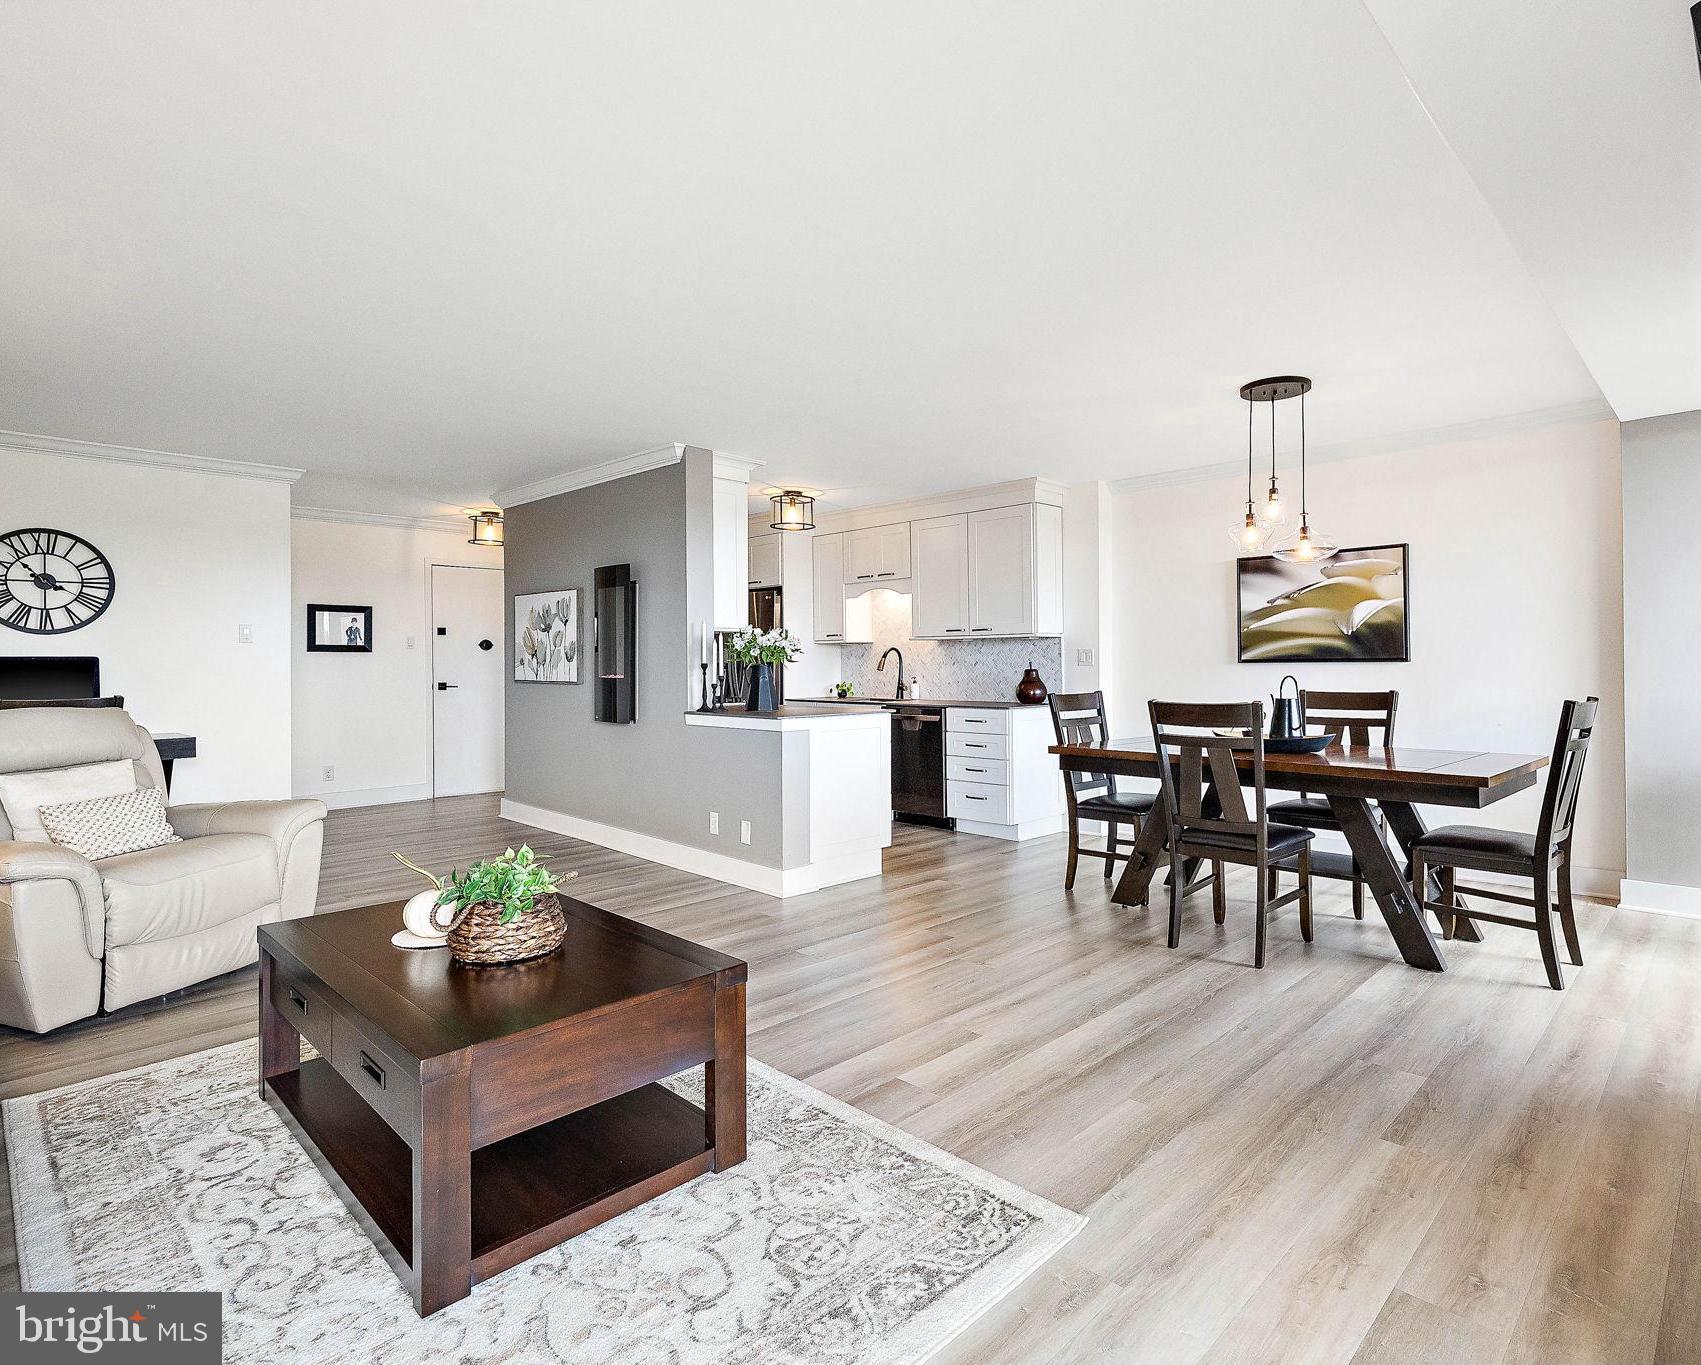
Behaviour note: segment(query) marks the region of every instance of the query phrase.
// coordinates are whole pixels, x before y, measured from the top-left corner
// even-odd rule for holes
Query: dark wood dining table
[[[1482,808],[1532,786],[1549,759],[1536,755],[1336,744],[1316,754],[1265,754],[1266,788],[1326,797],[1403,958],[1409,965],[1435,971],[1445,970],[1444,958],[1426,917],[1419,910],[1404,872],[1412,841],[1426,829],[1417,805]],[[1100,773],[1157,780],[1157,750],[1149,737],[1050,746],[1064,771]],[[1144,905],[1156,871],[1166,863],[1166,821],[1160,805],[1142,824],[1136,844],[1111,896],[1120,905]],[[1402,857],[1396,858],[1372,809],[1378,807]],[[1468,921],[1458,920],[1457,937],[1474,940],[1481,936]],[[1188,860],[1180,871],[1187,886],[1200,871],[1198,860]],[[1251,755],[1239,754],[1236,765],[1250,777]],[[1440,898],[1439,886],[1432,884],[1431,897]],[[1209,807],[1216,798],[1209,790],[1205,799]]]

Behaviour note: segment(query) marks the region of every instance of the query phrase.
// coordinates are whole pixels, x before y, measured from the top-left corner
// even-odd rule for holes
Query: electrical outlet
[[[411,650],[416,649],[416,637],[409,634],[406,638],[406,649]]]
[[[322,780],[326,782],[331,782],[335,780],[335,771],[334,767],[330,765],[325,765],[322,770]]]
[[[1076,662],[1079,667],[1093,667],[1094,657],[1094,651],[1090,648],[1078,648],[1076,652]]]
[[[709,814],[709,831],[711,835],[718,835],[719,831],[719,813],[712,810]]]
[[[750,845],[752,841],[752,826],[750,821],[743,819],[740,823],[740,828],[739,835],[741,844]]]

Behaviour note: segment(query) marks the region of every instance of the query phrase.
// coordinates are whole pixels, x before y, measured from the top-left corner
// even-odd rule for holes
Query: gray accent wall
[[[807,850],[784,849],[781,732],[690,728],[684,722],[699,621],[709,615],[712,498],[710,454],[692,448],[680,463],[514,507],[506,511],[507,649],[513,658],[513,596],[574,587],[581,589],[583,684],[506,683],[506,797],[513,801],[775,868],[807,860]],[[638,585],[637,691],[635,724],[617,725],[594,721],[593,582],[596,567],[629,562]],[[739,821],[752,821],[751,845],[738,843]],[[720,835],[708,833],[708,811],[720,812]]]
[[[1701,709],[1697,702],[1701,663],[1701,591],[1697,578],[1696,519],[1701,503],[1701,411],[1626,422],[1621,428],[1623,485],[1627,876],[1630,880],[1701,888]]]

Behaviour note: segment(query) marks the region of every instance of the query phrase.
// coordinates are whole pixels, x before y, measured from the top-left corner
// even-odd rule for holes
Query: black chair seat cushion
[[[1316,829],[1339,830],[1340,824],[1325,797],[1304,797],[1269,804],[1266,808],[1267,817],[1274,822]]]
[[[1251,855],[1256,853],[1256,838],[1251,834],[1203,829],[1183,831],[1182,844],[1192,846],[1229,849]],[[1314,838],[1314,832],[1308,829],[1287,826],[1271,823],[1268,827],[1268,855],[1272,860],[1296,853]]]
[[[1107,793],[1080,800],[1077,808],[1079,815],[1084,818],[1102,817],[1112,819],[1123,819],[1131,816],[1144,817],[1153,809],[1156,799],[1155,794],[1143,793]]]
[[[1533,860],[1535,856],[1535,837],[1530,834],[1472,825],[1450,825],[1428,831],[1412,841],[1412,850],[1426,853],[1453,853],[1469,856],[1483,856],[1501,859]]]

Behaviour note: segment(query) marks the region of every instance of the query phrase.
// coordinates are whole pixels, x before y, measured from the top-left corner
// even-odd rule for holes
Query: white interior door
[[[504,783],[504,695],[506,656],[504,646],[504,574],[500,569],[432,566],[433,663],[433,787],[436,797],[502,790]]]

